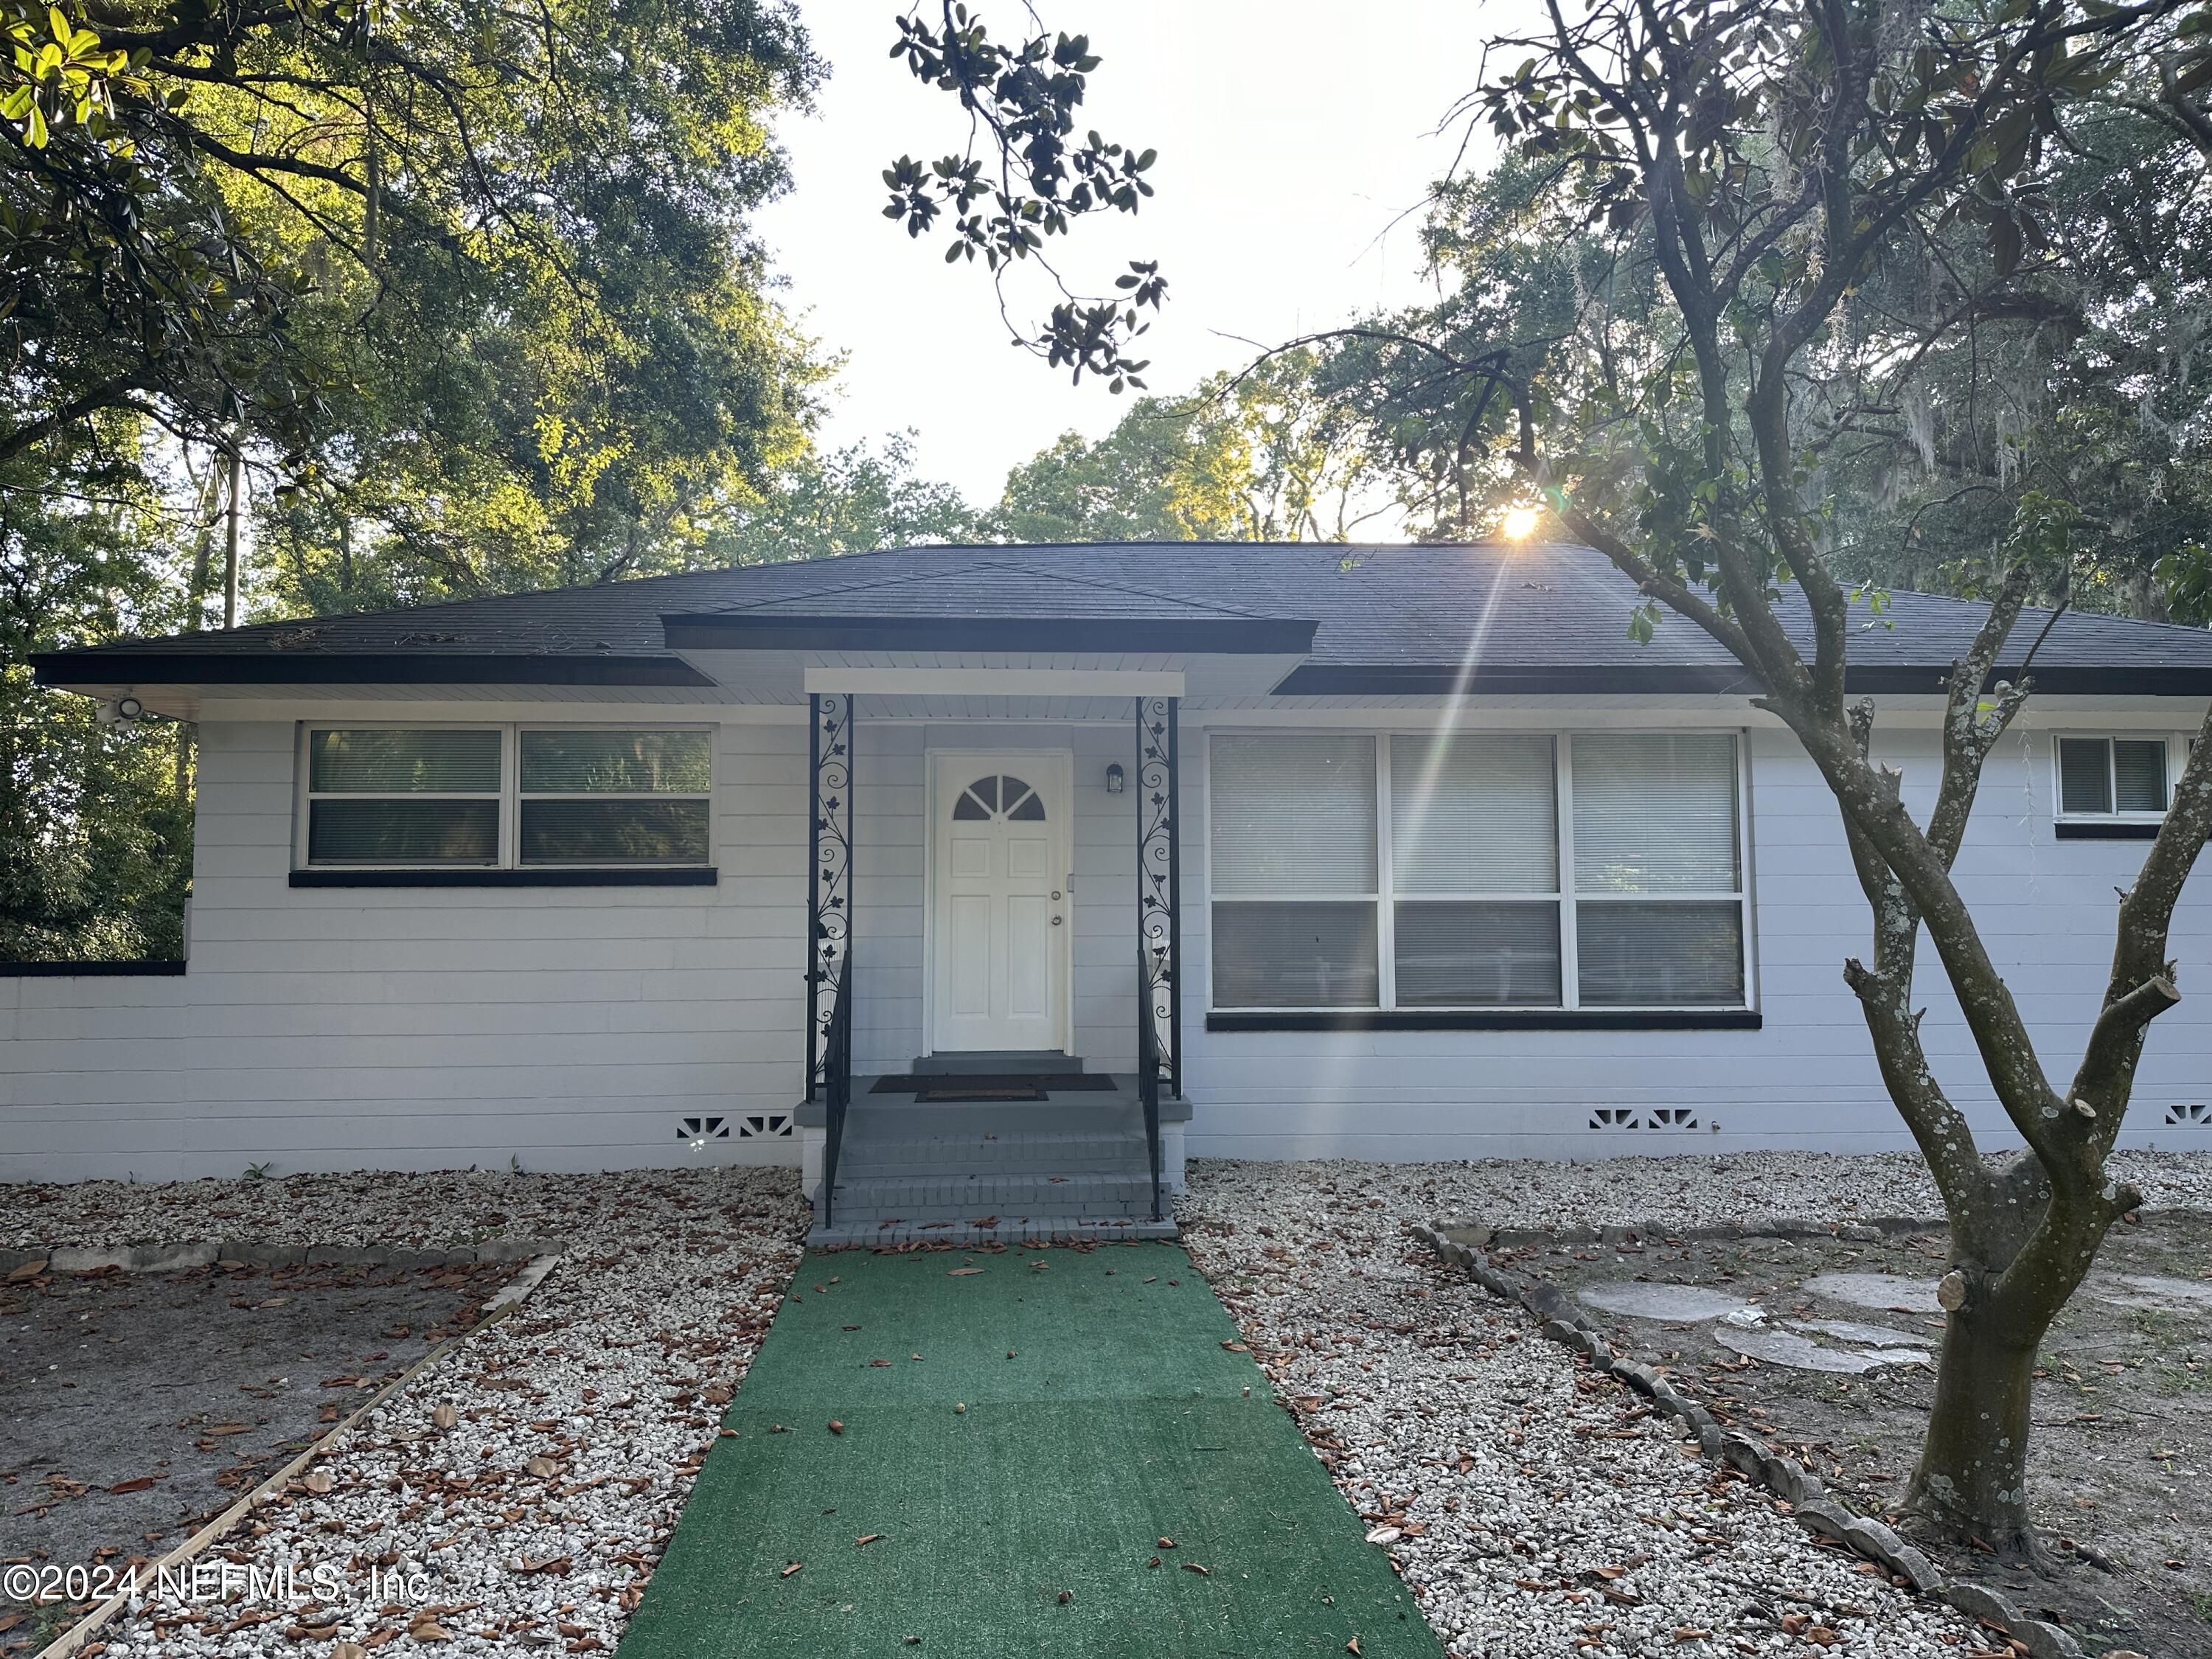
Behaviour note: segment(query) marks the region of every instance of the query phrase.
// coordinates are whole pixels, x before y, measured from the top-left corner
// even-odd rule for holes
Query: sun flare
[[[1533,507],[1516,507],[1505,513],[1501,521],[1502,533],[1506,539],[1517,541],[1526,539],[1535,529],[1539,516],[1538,512]]]

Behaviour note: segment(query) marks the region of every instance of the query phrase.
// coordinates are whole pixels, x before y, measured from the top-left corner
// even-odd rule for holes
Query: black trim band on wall
[[[308,649],[260,651],[98,648],[36,654],[31,659],[39,684],[420,684],[713,686],[715,681],[678,657],[660,656],[461,652],[351,652]]]
[[[1450,1030],[1758,1030],[1764,1023],[1759,1011],[1738,1009],[1636,1011],[1592,1009],[1571,1010],[1401,1010],[1387,1011],[1215,1012],[1206,1015],[1208,1032],[1335,1032]]]
[[[1108,652],[1192,652],[1304,656],[1311,650],[1316,622],[1265,617],[882,617],[783,614],[670,614],[662,617],[665,641],[672,649],[777,650],[865,649]]]
[[[719,881],[717,867],[621,869],[313,869],[292,871],[289,885],[295,889],[368,888],[540,888],[713,886]]]
[[[2154,839],[2162,826],[2158,823],[2058,821],[2054,825],[2055,838],[2060,840],[2113,841],[2146,841]]]
[[[186,972],[186,962],[174,959],[45,961],[0,962],[0,978],[30,977],[161,977],[183,976]]]
[[[1763,692],[1763,683],[1740,665],[1618,661],[1607,663],[1481,666],[1470,672],[1453,665],[1304,664],[1291,672],[1272,691],[1277,696],[1365,696],[1706,694],[1752,696]],[[2212,695],[2212,666],[2111,667],[2085,665],[2039,666],[2033,674],[2036,690],[2051,695],[2201,697]],[[1941,696],[1949,665],[1861,665],[1847,666],[1845,684],[1850,690],[1878,694]],[[2019,678],[2019,669],[1993,669],[1989,683]]]

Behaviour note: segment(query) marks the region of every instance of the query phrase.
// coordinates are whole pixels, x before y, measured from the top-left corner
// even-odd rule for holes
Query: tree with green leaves
[[[1876,705],[1845,693],[1851,641],[1869,611],[1838,561],[1831,453],[1869,423],[1888,420],[1917,362],[1966,348],[1983,325],[2041,303],[2034,281],[2054,234],[2046,188],[2061,154],[2081,149],[2108,111],[2148,109],[2190,143],[2212,18],[2202,0],[2070,7],[2056,0],[1987,0],[1906,11],[1867,0],[1593,0],[1572,17],[1555,3],[1533,33],[1494,43],[1492,60],[1512,64],[1471,99],[1519,174],[1469,251],[1492,263],[1496,284],[1463,289],[1456,338],[1382,327],[1350,332],[1438,393],[1409,453],[1431,457],[1446,483],[1478,457],[1510,475],[1565,532],[1603,554],[1644,595],[1636,628],[1695,627],[1744,665],[1832,791],[1874,927],[1869,955],[1843,964],[1890,1096],[1927,1162],[1950,1220],[1936,1396],[1907,1501],[1922,1528],[2017,1555],[2035,1549],[2024,1477],[2037,1347],[2137,1194],[2106,1170],[2152,1021],[2179,1001],[2169,931],[2183,885],[2212,831],[2212,720],[2209,719],[2136,879],[2119,900],[2112,969],[2070,1075],[2047,1065],[1953,875],[1987,758],[2033,692],[2034,641],[2013,638],[2027,597],[2069,561],[2082,510],[2061,495],[2025,489],[1975,553],[1990,606],[1976,637],[1944,681],[1940,771],[1930,809],[1917,817],[1876,750]],[[1971,1032],[1984,1078],[2024,1150],[1986,1156],[1923,1049],[1914,988],[1923,936]],[[1526,286],[1507,268],[1548,225],[1577,232]],[[2134,297],[2110,289],[2081,296],[2093,319]]]
[[[749,217],[787,183],[767,123],[775,110],[804,105],[821,70],[789,8],[773,0],[611,6],[605,0],[557,0],[525,13],[474,0],[447,7],[313,0],[175,9],[135,0],[0,0],[10,47],[0,85],[0,562],[18,582],[5,645],[7,748],[58,757],[52,781],[0,802],[12,856],[65,868],[102,813],[152,823],[157,801],[129,793],[139,769],[94,769],[173,738],[75,730],[78,709],[24,683],[21,653],[216,619],[225,547],[250,554],[240,603],[263,614],[356,609],[688,568],[727,515],[755,507],[805,451],[822,364],[776,304]],[[128,604],[47,603],[90,570]],[[189,778],[172,763],[161,800],[189,797]],[[181,833],[161,855],[189,860]]]
[[[1363,433],[1316,385],[1313,353],[1279,353],[1243,375],[1216,374],[1181,398],[1140,398],[1107,435],[1093,443],[1072,432],[1011,472],[1003,497],[983,521],[994,538],[1017,542],[1170,540],[1347,540],[1396,505],[1380,467],[1372,460]]]
[[[823,557],[911,545],[962,543],[978,539],[978,515],[951,485],[920,477],[915,471],[912,434],[893,434],[876,448],[860,443],[829,452],[815,451],[791,464],[772,479],[760,500],[727,514],[710,529],[701,551],[702,565],[724,567],[790,559]]]

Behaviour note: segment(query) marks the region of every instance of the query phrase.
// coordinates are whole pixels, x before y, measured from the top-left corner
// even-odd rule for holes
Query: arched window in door
[[[1018,777],[994,774],[977,779],[963,790],[953,807],[952,818],[961,821],[987,821],[995,819],[1020,822],[1043,822],[1047,817],[1041,799],[1032,787]]]

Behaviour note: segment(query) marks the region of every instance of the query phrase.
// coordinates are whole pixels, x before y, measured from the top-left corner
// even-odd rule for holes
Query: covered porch
[[[993,569],[987,591],[951,596],[910,580],[662,619],[669,645],[732,696],[775,703],[804,697],[808,713],[805,1089],[796,1115],[817,1243],[1169,1236],[1183,1164],[1183,842],[1179,715],[1185,699],[1262,698],[1310,653],[1316,623],[1120,587],[1105,574],[1049,572],[1013,561]]]
[[[957,696],[891,689],[810,689],[807,1095],[798,1109],[805,1186],[814,1205],[816,1243],[961,1242],[1060,1237],[1171,1237],[1189,1105],[1182,1091],[1179,673],[1152,673],[1132,696]]]

